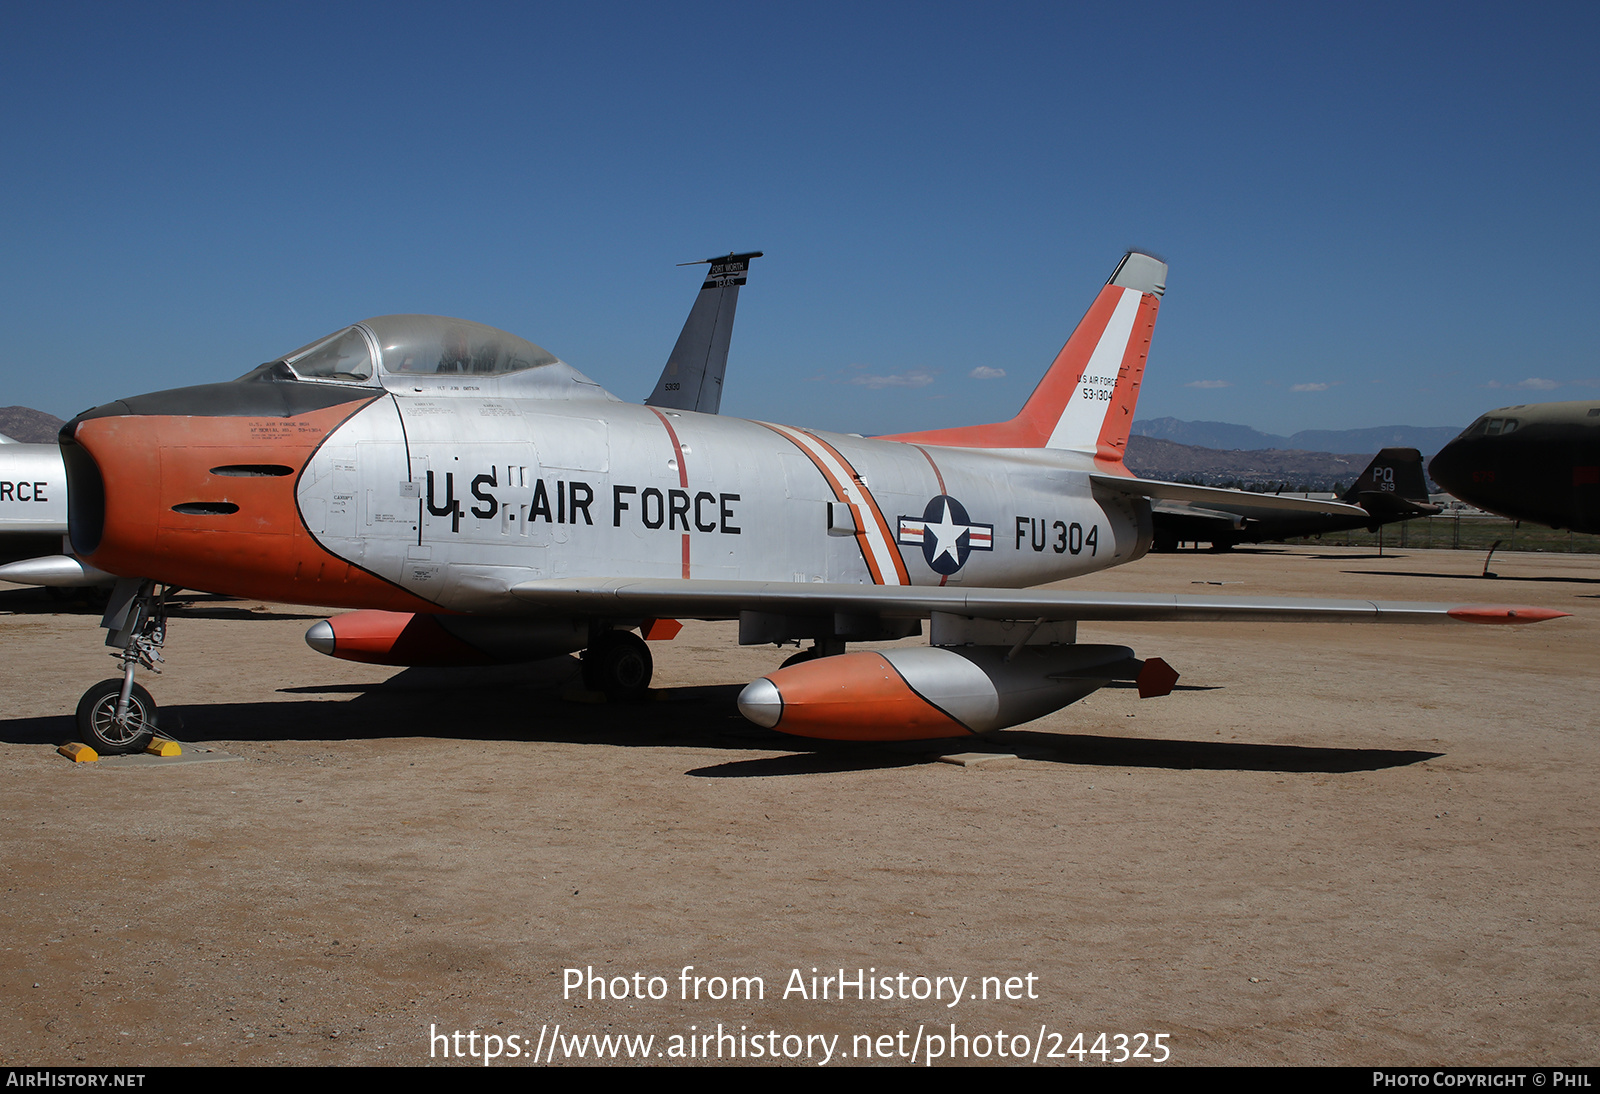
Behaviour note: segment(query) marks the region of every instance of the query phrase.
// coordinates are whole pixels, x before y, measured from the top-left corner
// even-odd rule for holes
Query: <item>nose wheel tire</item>
[[[615,701],[635,701],[643,699],[647,693],[653,672],[653,659],[645,642],[630,631],[612,631],[585,650],[582,659],[584,683],[589,689],[602,692]]]
[[[104,680],[90,688],[82,697],[77,707],[76,720],[80,739],[103,755],[127,754],[142,751],[154,736],[157,728],[157,707],[149,691],[135,683],[130,694],[126,718],[120,725],[116,719],[116,711],[123,684],[122,678]]]

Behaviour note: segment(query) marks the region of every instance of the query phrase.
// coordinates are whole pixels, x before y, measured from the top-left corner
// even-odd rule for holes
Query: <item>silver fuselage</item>
[[[506,592],[521,581],[571,576],[1024,587],[1100,570],[1138,558],[1149,544],[1148,508],[1133,499],[1096,497],[1089,483],[1090,457],[1060,450],[982,450],[943,448],[800,430],[686,411],[658,411],[605,398],[557,400],[424,390],[386,395],[362,408],[327,437],[301,474],[295,495],[306,527],[325,550],[446,610],[480,612],[527,611]],[[944,516],[944,541],[923,522],[931,501],[945,496],[960,501],[966,520]]]

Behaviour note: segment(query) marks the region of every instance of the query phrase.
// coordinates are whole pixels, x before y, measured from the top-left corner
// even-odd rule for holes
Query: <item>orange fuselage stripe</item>
[[[814,464],[832,489],[838,502],[849,507],[857,522],[856,539],[866,565],[875,583],[880,585],[889,584],[886,571],[892,566],[897,584],[910,585],[909,573],[895,545],[895,538],[870,490],[847,459],[833,447],[810,431],[795,430],[766,423],[759,423],[789,440]],[[826,462],[802,438],[806,438],[828,453],[851,478],[870,511],[885,546],[886,559],[879,559],[858,506],[850,500],[849,492]]]

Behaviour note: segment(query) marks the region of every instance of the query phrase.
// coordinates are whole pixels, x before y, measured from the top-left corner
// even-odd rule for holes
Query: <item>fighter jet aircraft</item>
[[[1428,468],[1434,479],[1452,495],[1477,507],[1511,518],[1584,533],[1600,533],[1600,401],[1578,401],[1503,407],[1483,415],[1436,455]]]
[[[461,320],[403,314],[366,320],[310,343],[233,381],[124,399],[85,412],[62,429],[72,545],[88,563],[122,576],[103,621],[125,671],[87,691],[77,712],[87,742],[112,751],[139,747],[156,727],[155,705],[133,674],[161,657],[165,586],[358,610],[312,626],[306,640],[321,653],[384,664],[435,665],[531,660],[582,650],[585,680],[618,699],[642,694],[653,672],[645,640],[674,634],[679,619],[738,619],[741,644],[813,642],[805,654],[746,686],[739,707],[755,723],[806,736],[887,740],[971,735],[1037,718],[1118,679],[1136,681],[1142,695],[1167,693],[1177,677],[1160,659],[1138,660],[1127,647],[1076,643],[1077,620],[1534,621],[1563,613],[1517,608],[1066,592],[1026,588],[1135,561],[1151,545],[1150,499],[1210,501],[1233,492],[1138,479],[1121,462],[1167,273],[1157,258],[1127,253],[1018,415],[1008,422],[872,439],[702,413],[679,406],[626,404],[547,350],[503,331]],[[930,620],[930,646],[847,652],[847,643],[913,636]],[[1283,512],[1320,511],[1314,501],[1274,499]]]

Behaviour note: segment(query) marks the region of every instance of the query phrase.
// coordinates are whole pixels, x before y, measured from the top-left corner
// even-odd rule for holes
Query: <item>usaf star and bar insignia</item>
[[[950,495],[939,495],[930,500],[920,518],[901,516],[898,521],[897,544],[909,546],[920,546],[927,564],[936,572],[945,575],[955,574],[965,564],[971,551],[993,551],[993,525],[972,522],[962,504]]]

